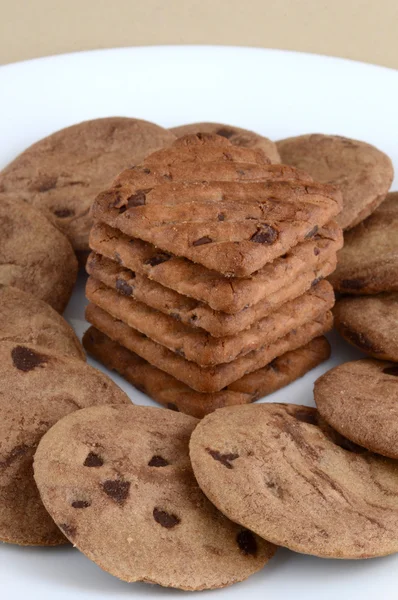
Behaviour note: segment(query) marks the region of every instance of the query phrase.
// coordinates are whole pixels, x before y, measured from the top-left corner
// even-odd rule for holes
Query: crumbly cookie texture
[[[60,418],[81,408],[102,404],[130,404],[129,397],[105,375],[82,361],[53,354],[48,349],[31,345],[0,341],[0,378],[1,382],[0,409],[0,541],[23,545],[38,545],[49,546],[66,543],[65,537],[48,514],[41,501],[33,477],[32,462],[39,440]]]
[[[173,142],[176,136],[169,131],[152,123],[136,119],[117,117],[111,117],[86,121],[61,130],[37,142],[27,149],[6,167],[0,174],[0,191],[24,200],[38,209],[69,237],[75,250],[80,251],[88,251],[88,238],[92,220],[90,209],[93,200],[98,193],[111,183],[116,174],[126,168],[140,163],[146,155]]]
[[[168,166],[163,159],[157,164],[156,154],[151,156],[139,166],[125,171],[115,180],[111,188],[98,195],[93,207],[94,219],[105,223],[131,237],[138,237],[178,256],[182,256],[227,276],[240,277],[249,275],[288,251],[299,242],[316,234],[318,230],[340,212],[342,205],[341,193],[336,187],[313,182],[307,175],[287,166],[233,161],[228,157],[232,144],[218,136],[201,134],[179,138],[171,148],[171,153],[180,148],[185,158],[189,148],[201,148],[204,158],[208,153],[212,160],[177,161]],[[220,160],[213,160],[215,147],[220,154]]]
[[[354,442],[379,454],[398,459],[398,365],[395,363],[366,359],[342,364],[327,372],[315,382],[314,395],[319,412],[326,421],[339,432]]]
[[[275,552],[275,547],[227,519],[206,498],[195,481],[190,464],[188,448],[190,436],[198,421],[192,417],[162,409],[133,406],[126,407],[109,406],[83,410],[60,421],[42,440],[36,453],[34,465],[35,479],[45,506],[72,543],[103,569],[127,582],[142,581],[187,590],[220,588],[245,579],[263,567]]]
[[[355,559],[381,556],[397,552],[398,546],[398,463],[365,451],[337,435],[331,435],[330,428],[324,428],[315,409],[299,405],[265,403],[219,409],[200,421],[190,440],[190,457],[195,476],[204,493],[226,516],[272,542],[299,552],[327,558]]]
[[[73,249],[68,239],[37,210],[21,200],[14,199],[0,193],[0,228],[1,234],[0,257],[0,283],[18,288],[46,302],[58,312],[63,312],[70,298],[77,277],[78,265]]]
[[[330,357],[330,345],[324,336],[316,338],[304,346],[280,356],[264,367],[245,376],[229,385],[222,391],[211,393],[203,393],[197,392],[167,373],[155,367],[134,353],[128,350],[92,326],[84,334],[83,344],[88,353],[109,369],[117,372],[136,388],[167,408],[201,418],[219,408],[226,406],[251,403],[291,383]]]
[[[343,249],[339,251],[337,269],[329,278],[335,290],[345,294],[356,295],[376,294],[387,291],[398,291],[398,192],[394,192],[387,195],[386,199],[370,217],[345,234],[344,245]]]
[[[334,324],[343,337],[350,343],[367,354],[376,358],[398,362],[398,292],[392,292],[369,296],[344,297],[339,300],[334,309]]]
[[[334,135],[310,134],[281,140],[276,144],[283,163],[289,164],[306,171],[317,181],[338,185],[343,195],[343,210],[336,218],[337,222],[345,229],[350,229],[362,221],[371,214],[384,199],[390,187],[394,177],[394,172],[391,160],[387,155],[371,145],[364,142]]]

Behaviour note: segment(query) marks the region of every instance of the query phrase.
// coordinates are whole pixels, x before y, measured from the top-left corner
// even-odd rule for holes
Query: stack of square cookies
[[[333,186],[314,182],[310,176],[294,168],[270,162],[262,150],[234,146],[225,138],[208,134],[181,137],[170,147],[153,153],[140,165],[124,171],[109,189],[98,196],[93,207],[94,224],[90,239],[91,254],[88,261],[87,320],[93,325],[83,338],[86,349],[107,366],[116,370],[137,387],[164,405],[197,416],[202,416],[220,406],[250,402],[289,383],[328,357],[329,347],[322,335],[332,327],[333,287],[323,279],[335,270],[337,250],[342,246],[342,231],[332,220],[342,209],[341,193]]]

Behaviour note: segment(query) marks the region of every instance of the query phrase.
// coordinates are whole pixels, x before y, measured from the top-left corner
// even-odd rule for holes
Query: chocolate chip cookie
[[[0,403],[0,541],[23,545],[54,545],[66,543],[64,536],[43,507],[33,477],[32,461],[40,438],[54,423],[67,414],[78,409],[96,404],[130,404],[130,399],[109,378],[82,361],[53,354],[47,349],[31,345],[0,341],[0,378],[1,382]]]
[[[1,237],[0,254],[0,283],[15,287],[33,295],[49,304],[58,312],[63,312],[70,298],[77,277],[78,265],[73,249],[68,239],[37,210],[21,200],[15,200],[0,194],[0,233]]]
[[[327,372],[315,382],[314,394],[316,403],[321,416],[340,433],[352,441],[368,449],[385,456],[398,459],[398,365],[394,363],[369,359],[364,359],[342,364]]]
[[[339,444],[339,438],[330,435],[320,426],[316,410],[303,406],[279,404],[257,404],[219,409],[199,422],[191,437],[190,456],[195,476],[204,493],[229,518],[272,542],[298,552],[329,558],[368,558],[395,553],[398,549],[398,463],[351,445]]]
[[[347,341],[364,352],[376,358],[398,362],[398,293],[391,292],[370,296],[345,297],[339,300],[334,309],[335,325],[338,330]]]
[[[92,223],[90,208],[95,196],[108,185],[119,172],[126,168],[141,162],[146,155],[173,142],[175,136],[169,131],[152,123],[136,119],[117,117],[112,117],[86,121],[61,130],[35,143],[21,154],[0,173],[0,190],[21,199],[34,206],[50,219],[69,237],[75,250],[88,251],[88,235]]]
[[[270,394],[294,381],[330,357],[330,345],[325,337],[318,337],[302,347],[278,357],[263,368],[248,374],[229,385],[222,391],[211,393],[203,393],[197,392],[167,373],[155,367],[140,357],[109,338],[94,327],[90,327],[84,335],[83,343],[88,353],[108,368],[117,372],[136,388],[167,408],[201,418],[219,408],[239,404],[248,404]]]
[[[387,195],[386,199],[370,217],[345,234],[344,247],[338,254],[338,265],[336,270],[329,278],[334,288],[341,293],[358,295],[369,294],[375,294],[386,291],[398,291],[398,192],[394,192]]]
[[[343,210],[336,219],[343,229],[350,229],[362,221],[371,214],[384,199],[393,181],[394,173],[392,162],[388,156],[373,146],[364,142],[334,135],[311,134],[281,140],[276,144],[283,163],[289,164],[306,171],[317,181],[338,185],[343,195]]]
[[[249,275],[285,253],[298,243],[316,234],[318,229],[340,212],[342,200],[341,193],[333,186],[315,183],[298,171],[282,165],[252,164],[231,161],[213,162],[199,160],[192,162],[176,162],[171,166],[143,165],[123,172],[114,182],[112,187],[99,195],[93,205],[94,219],[115,228],[130,237],[137,237],[153,244],[162,250],[191,260],[226,276],[243,277]],[[207,145],[211,152],[215,141],[192,136],[191,144]],[[181,138],[172,145],[171,151],[183,147],[187,139]],[[232,146],[225,139],[225,153]]]
[[[132,406],[127,407],[107,406],[82,410],[61,420],[41,440],[34,461],[35,478],[43,501],[54,520],[75,546],[106,571],[127,582],[140,581],[187,590],[220,588],[245,579],[263,567],[275,552],[275,547],[223,516],[205,497],[196,482],[190,465],[188,449],[189,438],[197,422],[195,418],[162,409]]]
[[[200,123],[193,123],[174,127],[170,129],[178,138],[190,134],[207,133],[214,134],[226,138],[234,145],[239,147],[260,149],[268,156],[272,163],[281,163],[276,144],[269,139],[254,132],[234,126],[217,123],[205,122]]]
[[[73,329],[51,306],[35,297],[16,288],[0,284],[0,341],[9,341],[19,344],[28,344],[37,345],[47,349],[52,352],[84,360],[86,356],[82,347]]]

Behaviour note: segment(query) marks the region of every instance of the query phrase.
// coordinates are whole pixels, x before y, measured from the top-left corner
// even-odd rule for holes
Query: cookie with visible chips
[[[35,478],[43,501],[47,509],[75,546],[106,571],[128,582],[139,581],[188,590],[220,588],[242,580],[262,568],[275,552],[275,547],[227,519],[206,498],[195,481],[190,464],[188,448],[190,436],[198,421],[192,417],[168,410],[135,406],[123,407],[109,406],[86,409],[64,418],[42,438],[35,456],[34,465]],[[91,447],[95,448],[95,461],[92,456]]]

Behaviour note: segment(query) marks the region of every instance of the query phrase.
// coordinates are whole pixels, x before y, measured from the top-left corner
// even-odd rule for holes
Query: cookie
[[[394,177],[394,172],[392,162],[388,156],[373,146],[364,142],[334,135],[311,134],[286,139],[276,143],[283,163],[289,164],[306,171],[317,181],[338,185],[343,195],[343,210],[336,218],[337,222],[345,229],[350,229],[362,221],[371,214],[384,199],[390,187]]]
[[[318,337],[299,349],[289,352],[277,358],[263,368],[246,375],[219,392],[209,393],[196,392],[167,373],[155,367],[140,357],[109,338],[94,327],[89,327],[83,338],[83,343],[88,353],[109,369],[117,372],[136,388],[167,408],[178,411],[200,418],[221,407],[253,402],[291,383],[330,357],[330,345],[325,337]]]
[[[316,183],[304,178],[302,174],[282,165],[255,165],[231,161],[219,162],[175,162],[171,167],[163,166],[147,167],[145,161],[142,166],[124,171],[114,182],[112,187],[99,195],[93,205],[94,220],[106,223],[130,237],[137,237],[153,244],[162,250],[191,260],[226,276],[241,277],[249,275],[285,253],[299,242],[313,235],[341,210],[341,193],[333,186]],[[172,145],[171,151],[187,142],[183,137]],[[212,144],[193,135],[198,144]]]
[[[45,218],[39,211],[20,200],[14,200],[0,194],[0,230],[1,234],[0,257],[0,283],[18,288],[44,301],[51,306],[58,312],[63,312],[70,298],[77,276],[78,267],[75,255],[68,239]]]
[[[318,409],[322,417],[335,429],[350,440],[372,451],[391,458],[398,459],[398,436],[397,432],[398,416],[398,365],[388,362],[369,359],[364,359],[342,364],[327,372],[315,382],[314,395]]]
[[[275,143],[269,139],[252,131],[233,126],[217,123],[211,123],[206,122],[202,123],[195,123],[178,126],[170,129],[178,138],[189,134],[208,133],[214,134],[226,138],[234,145],[239,147],[260,149],[268,156],[272,163],[281,163],[280,157]]]
[[[285,292],[281,289],[289,285],[296,297],[308,289],[313,281],[335,270],[336,262],[336,252],[343,244],[342,232],[332,221],[312,237],[294,247],[285,255],[275,260],[250,277],[229,279],[190,261],[161,251],[152,245],[137,239],[132,240],[112,228],[102,224],[94,225],[90,237],[90,245],[96,252],[133,271],[136,277],[141,274],[163,286],[162,291],[167,288],[206,304],[215,311],[231,314],[247,311],[248,316],[241,314],[236,325],[243,324],[241,329],[246,327],[265,314],[264,310],[270,310],[262,305],[251,311],[246,310],[261,301],[265,303],[277,304],[283,300]],[[188,307],[190,324],[202,325],[198,322],[205,318],[202,306],[192,301]],[[274,301],[270,297],[277,292],[281,292]],[[153,296],[160,292],[160,287],[150,294]],[[150,305],[148,292],[144,301]],[[158,301],[155,307],[160,310]],[[181,303],[180,297],[175,302]],[[175,312],[174,304],[171,312]]]
[[[142,581],[185,590],[198,590],[224,587],[245,579],[263,567],[274,554],[275,547],[225,518],[206,498],[195,481],[189,461],[189,438],[198,421],[192,417],[162,409],[132,406],[126,407],[107,406],[86,409],[62,419],[41,440],[34,461],[35,478],[44,503],[54,520],[77,548],[106,571],[127,582]],[[92,457],[91,447],[95,448],[95,465]]]
[[[372,215],[349,232],[345,234],[344,247],[338,254],[338,265],[336,270],[329,278],[335,290],[345,294],[361,295],[366,294],[375,294],[386,291],[398,291],[398,192],[388,194],[386,199]]]
[[[279,356],[289,351],[294,350],[306,344],[314,338],[322,335],[332,327],[332,317],[329,311],[312,321],[293,331],[273,344],[261,348],[231,362],[211,367],[201,367],[151,340],[145,335],[114,318],[106,312],[93,304],[89,304],[86,310],[86,318],[88,322],[112,339],[140,356],[153,365],[173,376],[195,390],[201,392],[217,392],[247,374],[262,368]]]
[[[143,160],[146,155],[164,146],[172,143],[175,137],[171,132],[152,123],[136,119],[117,117],[111,117],[86,121],[61,130],[35,143],[21,154],[0,173],[0,191],[13,195],[34,206],[49,218],[69,237],[75,250],[81,251],[88,250],[88,236],[92,221],[90,211],[91,204],[96,195],[107,186],[120,171]]]
[[[98,254],[92,253],[87,263],[87,270],[94,278],[123,295],[131,297],[144,304],[171,317],[178,323],[182,323],[198,330],[206,331],[216,338],[235,335],[252,326],[256,322],[279,310],[284,304],[297,298],[309,290],[316,279],[321,280],[333,271],[335,267],[336,259],[331,258],[314,271],[308,271],[291,283],[283,287],[256,304],[232,315],[214,310],[204,303],[200,303],[152,281],[145,276],[124,267]]]
[[[347,341],[367,354],[376,358],[398,362],[398,293],[391,292],[372,296],[352,297],[346,297],[339,300],[334,309],[335,325],[338,330]]]
[[[326,558],[360,559],[387,555],[398,551],[398,463],[367,452],[343,449],[319,427],[316,410],[303,406],[266,403],[262,404],[222,408],[205,417],[194,430],[190,443],[190,456],[195,476],[204,493],[229,518],[272,542],[298,552]]]
[[[123,295],[92,278],[89,278],[86,289],[86,296],[88,300],[128,326],[146,335],[152,340],[185,358],[203,367],[207,367],[230,362],[264,346],[269,346],[292,331],[312,321],[334,306],[334,294],[332,286],[327,281],[321,281],[308,292],[297,298],[282,305],[279,309],[263,319],[255,323],[248,329],[235,336],[216,338],[201,330],[188,326],[129,297],[127,289]]]
[[[86,355],[72,327],[53,309],[46,303],[19,289],[0,284],[0,341],[9,341],[18,344],[29,344],[41,346],[49,351],[83,360],[86,360]]]
[[[53,354],[46,349],[35,346],[2,341],[0,345],[0,378],[1,382],[0,405],[0,540],[21,545],[55,545],[65,543],[65,538],[43,507],[33,477],[32,462],[39,440],[48,429],[63,416],[78,409],[97,404],[127,404],[131,402],[126,394],[107,377],[82,361]]]

